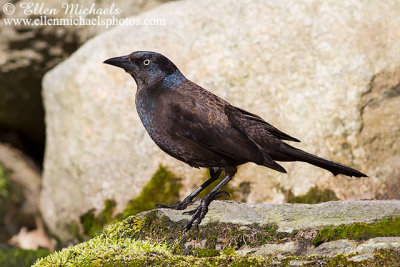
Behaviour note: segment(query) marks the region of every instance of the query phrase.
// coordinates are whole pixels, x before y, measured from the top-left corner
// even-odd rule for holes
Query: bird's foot
[[[193,203],[193,200],[186,198],[181,202],[170,206],[162,204],[155,204],[154,206],[158,208],[164,208],[168,209],[183,210],[187,208],[187,206],[188,206]]]
[[[212,195],[208,195],[201,200],[200,205],[196,208],[192,210],[184,212],[183,213],[183,214],[188,215],[193,215],[190,221],[185,225],[184,230],[184,231],[188,231],[193,227],[198,230],[198,226],[201,222],[207,213],[208,211],[208,207],[212,201],[219,198],[224,194],[226,194],[229,198],[230,196],[229,192],[223,191],[219,191]]]

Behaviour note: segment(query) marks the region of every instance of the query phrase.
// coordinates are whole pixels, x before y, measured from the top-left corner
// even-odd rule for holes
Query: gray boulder
[[[328,172],[304,163],[282,163],[288,171],[287,175],[252,164],[242,165],[230,186],[238,188],[243,184],[250,185],[250,190],[242,201],[283,203],[287,191],[300,196],[315,186],[333,191],[339,199],[378,199],[399,198],[400,130],[400,99],[399,95],[400,73],[400,31],[400,3],[393,2],[326,1],[322,2],[292,1],[183,1],[168,3],[140,15],[133,19],[164,18],[167,26],[120,26],[104,33],[87,42],[68,59],[47,73],[43,81],[43,93],[46,111],[47,139],[41,209],[49,229],[64,241],[71,237],[70,223],[79,221],[79,216],[91,209],[101,210],[105,199],[114,199],[117,204],[116,212],[121,212],[129,201],[137,196],[161,164],[182,179],[182,198],[205,180],[205,171],[191,168],[165,154],[149,138],[136,113],[134,103],[135,81],[122,71],[103,64],[102,60],[139,50],[152,50],[160,52],[173,60],[188,78],[236,105],[259,115],[283,131],[302,140],[298,147],[326,158],[349,165],[369,175],[367,179],[356,179],[342,176],[334,177]]]

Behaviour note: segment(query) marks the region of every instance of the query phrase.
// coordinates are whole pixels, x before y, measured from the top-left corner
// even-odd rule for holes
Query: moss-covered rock
[[[285,266],[297,264],[303,265],[344,266],[350,265],[367,266],[379,266],[400,261],[400,238],[397,246],[378,247],[384,240],[379,240],[369,246],[375,248],[368,253],[359,253],[355,250],[348,254],[338,253],[331,256],[324,254],[318,255],[309,251],[285,254],[284,251],[278,251],[273,255],[260,255],[253,253],[242,254],[236,252],[245,247],[252,248],[256,250],[266,244],[283,244],[289,242],[305,242],[298,237],[310,230],[299,230],[290,234],[278,231],[277,225],[264,226],[256,225],[243,225],[232,223],[209,223],[200,227],[200,231],[183,232],[182,227],[186,220],[175,222],[159,210],[139,214],[107,227],[101,234],[90,240],[72,247],[66,248],[37,261],[35,266],[141,266],[145,265],[158,266],[212,266],[216,265],[225,266],[264,266],[274,264]],[[311,238],[308,244],[303,244],[303,246],[311,245]],[[366,247],[365,243],[358,245]]]
[[[313,240],[313,243],[316,247],[322,243],[327,242],[334,240],[344,239],[357,240],[366,240],[373,237],[381,237],[396,236],[400,236],[400,217],[391,218],[387,217],[380,220],[375,223],[370,224],[357,222],[345,225],[337,226],[332,226],[326,227],[320,230],[317,235]]]
[[[158,210],[140,214],[125,221],[127,228],[135,229],[132,235],[134,238],[142,240],[151,240],[158,243],[164,242],[173,248],[174,253],[185,255],[189,254],[193,255],[216,254],[215,250],[221,251],[234,249],[238,249],[245,245],[249,247],[256,247],[268,242],[281,241],[293,236],[293,234],[281,232],[277,232],[277,224],[269,224],[261,226],[256,224],[249,225],[245,225],[230,223],[212,222],[202,226],[200,231],[194,231],[184,232],[183,230],[187,220],[182,220],[175,222]]]
[[[203,249],[197,248],[192,250],[193,255],[183,255],[183,253],[177,253],[172,240],[167,240],[165,235],[157,238],[155,228],[164,227],[169,223],[164,219],[158,220],[154,212],[149,212],[137,217],[131,217],[123,221],[107,227],[100,235],[86,242],[64,249],[36,262],[35,266],[50,266],[54,265],[71,266],[93,265],[96,266],[143,266],[143,264],[153,265],[176,264],[180,266],[217,264],[227,265],[236,261],[237,264],[244,264],[248,263],[254,266],[263,266],[267,261],[260,257],[251,256],[238,258],[233,251],[228,249],[221,253],[215,249]],[[146,231],[150,234],[145,238]]]

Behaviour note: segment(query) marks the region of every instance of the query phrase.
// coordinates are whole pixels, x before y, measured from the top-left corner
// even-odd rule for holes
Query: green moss
[[[113,217],[113,212],[116,205],[115,201],[110,199],[106,199],[104,203],[104,208],[102,212],[100,212],[96,217],[95,212],[94,208],[90,210],[84,214],[80,216],[80,221],[83,227],[84,234],[90,236],[88,237],[93,237],[97,235],[103,228],[106,225],[111,223],[115,220]]]
[[[155,212],[151,211],[141,217],[131,217],[121,222],[106,227],[101,234],[90,240],[72,247],[66,248],[37,261],[34,266],[38,267],[43,266],[216,266],[266,266],[270,265],[289,266],[295,261],[305,261],[307,266],[395,266],[400,260],[400,251],[383,249],[374,252],[373,257],[359,262],[352,261],[352,257],[357,254],[338,255],[334,257],[308,256],[294,256],[294,255],[275,257],[243,256],[238,256],[233,247],[226,246],[223,250],[219,251],[214,248],[192,249],[184,255],[174,251],[176,244],[183,240],[187,241],[197,237],[201,241],[208,233],[189,233],[177,235],[174,240],[167,240],[161,241],[153,236],[156,227],[161,227],[167,230],[167,220],[161,219],[150,228],[148,224],[155,219]],[[226,236],[226,232],[222,232],[218,237]],[[168,238],[168,234],[164,234],[164,238]],[[184,239],[189,235],[190,239]]]
[[[235,256],[237,255],[235,249],[233,248],[225,248],[221,253],[225,255],[231,256]]]
[[[384,218],[380,221],[371,224],[361,223],[353,223],[346,225],[336,226],[332,226],[321,229],[313,240],[312,242],[314,246],[318,246],[322,243],[334,240],[342,239],[361,240],[365,240],[374,237],[396,236],[400,236],[400,216],[395,218]]]
[[[321,190],[316,186],[310,189],[305,195],[298,196],[294,196],[289,190],[287,200],[288,203],[300,203],[315,204],[323,202],[332,201],[338,200],[336,194],[332,191],[328,189]]]
[[[353,261],[353,257],[357,255],[356,253],[346,254],[340,254],[334,257],[330,258],[326,257],[322,258],[315,256],[312,257],[315,263],[317,261],[325,263],[323,265],[329,267],[348,266],[352,266],[356,267],[363,266],[373,267],[388,266],[398,266],[400,261],[400,251],[393,249],[379,249],[373,253],[371,258],[368,258],[361,261]]]
[[[141,266],[145,265],[156,266],[166,266],[170,265],[179,266],[186,266],[193,265],[200,266],[219,265],[226,266],[230,265],[235,266],[244,266],[248,264],[255,266],[262,266],[269,261],[260,257],[240,257],[224,254],[214,250],[198,250],[196,254],[188,256],[178,255],[172,253],[169,246],[164,242],[154,242],[143,240],[135,240],[130,237],[141,231],[143,219],[135,218],[130,218],[129,222],[125,221],[108,227],[98,236],[88,241],[52,254],[45,258],[37,261],[34,266],[137,266]]]
[[[39,258],[47,256],[50,252],[46,250],[42,249],[34,250],[27,250],[9,246],[4,246],[0,247],[0,266],[16,267],[25,266],[30,266]]]
[[[165,242],[171,247],[174,254],[191,254],[196,255],[200,252],[197,250],[188,249],[186,245],[190,241],[198,244],[202,243],[202,249],[214,249],[218,246],[221,250],[230,249],[237,249],[244,245],[251,247],[255,247],[270,242],[285,239],[295,234],[281,233],[277,233],[277,225],[269,225],[262,227],[255,225],[249,225],[245,227],[241,227],[237,225],[220,223],[211,223],[204,226],[200,226],[200,231],[195,231],[183,232],[183,228],[187,221],[183,220],[175,223],[165,216],[159,216],[157,210],[155,210],[139,216],[143,216],[142,221],[141,230],[135,233],[134,238],[144,240],[151,240],[154,242]],[[134,224],[136,223],[137,217],[132,217],[125,221],[128,223],[127,228],[134,228]],[[217,237],[224,237],[222,239]],[[203,252],[208,253],[209,251]]]
[[[181,179],[174,176],[174,174],[169,171],[164,167],[160,165],[157,171],[143,189],[139,196],[131,200],[127,205],[123,212],[122,218],[125,218],[130,215],[134,215],[140,212],[148,210],[153,209],[155,204],[159,203],[169,205],[177,204],[180,200],[179,192],[181,188]]]
[[[373,267],[388,266],[397,266],[400,261],[400,251],[393,249],[379,249],[373,253],[370,257],[360,261],[356,261],[352,258],[357,255],[357,253],[343,254],[339,254],[333,257],[320,256],[316,255],[308,256],[287,256],[279,258],[279,266],[291,266],[296,265],[291,262],[294,261],[301,261],[305,262],[300,266],[313,266],[342,267],[352,266],[356,267],[363,266]]]
[[[374,257],[372,261],[371,259],[371,265],[369,266],[398,266],[400,262],[400,252],[399,250],[391,249],[378,249],[378,250],[374,252]]]
[[[107,243],[108,247],[103,249],[99,247],[93,249],[94,253],[88,253],[87,248],[84,246],[67,249],[49,256],[37,262],[34,266],[38,267],[43,266],[144,266],[243,266],[270,266],[271,264],[275,266],[291,266],[294,261],[305,261],[304,266],[389,266],[397,266],[400,259],[399,251],[393,250],[380,250],[374,253],[372,258],[366,259],[360,262],[354,262],[351,258],[356,254],[341,254],[331,258],[314,256],[307,257],[285,256],[279,258],[275,257],[243,256],[221,254],[216,256],[197,257],[192,255],[184,256],[171,254],[167,247],[153,244],[146,241],[134,241],[127,246],[123,246],[114,247]]]
[[[138,266],[149,265],[153,266],[168,265],[180,266],[199,265],[207,266],[216,264],[224,266],[246,266],[242,264],[249,264],[255,266],[262,266],[269,261],[260,257],[246,257],[238,258],[233,252],[220,254],[216,249],[203,249],[193,250],[194,254],[187,256],[173,254],[171,247],[165,242],[156,242],[150,239],[142,240],[137,238],[139,233],[145,231],[147,221],[149,217],[140,218],[136,217],[132,217],[128,219],[105,228],[101,234],[90,240],[54,253],[43,259],[37,261],[34,266]],[[148,216],[152,216],[150,212]]]
[[[191,249],[190,254],[195,256],[198,257],[211,257],[220,255],[220,251],[219,251],[215,249],[205,248],[207,249],[196,248],[195,249]]]

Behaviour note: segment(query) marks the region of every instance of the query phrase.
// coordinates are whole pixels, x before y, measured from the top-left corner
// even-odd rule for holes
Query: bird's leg
[[[221,173],[221,169],[219,169],[209,168],[210,174],[210,178],[199,187],[190,194],[181,202],[175,205],[169,206],[162,204],[155,204],[156,207],[160,208],[164,208],[180,210],[186,209],[188,205],[192,203],[194,198],[207,187],[216,180],[218,179]]]
[[[223,191],[219,191],[222,187],[226,185],[229,181],[233,179],[234,175],[236,172],[236,167],[232,167],[234,168],[225,168],[224,173],[225,171],[225,178],[208,194],[202,199],[199,206],[193,210],[182,213],[185,214],[193,215],[190,221],[185,225],[185,229],[183,230],[187,231],[190,230],[193,226],[197,229],[202,220],[208,211],[208,207],[212,201],[220,197],[221,197],[221,195],[225,193],[229,195],[227,192]]]

